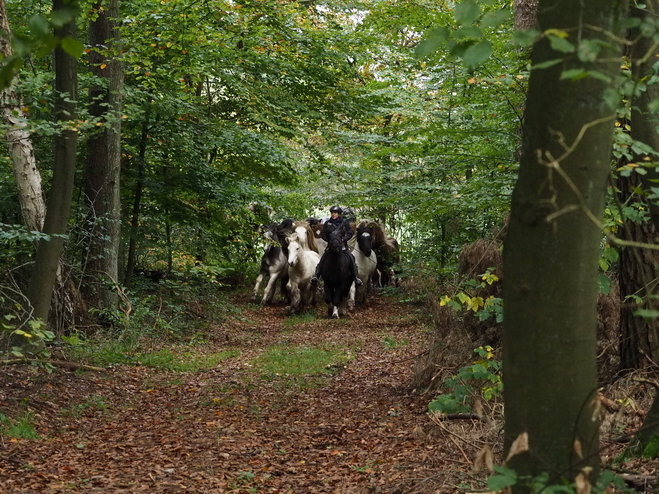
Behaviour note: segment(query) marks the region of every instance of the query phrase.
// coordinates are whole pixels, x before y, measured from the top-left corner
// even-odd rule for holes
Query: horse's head
[[[288,248],[288,264],[292,267],[296,265],[299,259],[299,257],[301,246],[298,240],[297,235],[293,234],[286,237]]]
[[[265,241],[265,246],[264,250],[266,254],[270,251],[272,247],[279,244],[276,232],[278,226],[274,223],[268,225],[264,225],[260,226],[262,235]]]
[[[359,248],[366,257],[370,257],[372,252],[372,231],[370,227],[365,225],[360,225],[357,229],[357,240]]]
[[[343,241],[344,233],[341,228],[337,228],[330,233],[328,247],[332,252],[336,254],[340,254],[343,248]]]
[[[276,237],[281,247],[283,252],[288,256],[288,247],[287,236],[293,233],[294,229],[293,227],[294,221],[293,219],[285,219],[277,226],[276,231]]]

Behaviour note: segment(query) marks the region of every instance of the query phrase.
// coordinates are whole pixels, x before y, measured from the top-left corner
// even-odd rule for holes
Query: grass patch
[[[317,319],[316,313],[312,311],[308,311],[301,314],[295,315],[290,316],[285,319],[283,325],[285,327],[296,327],[296,326],[308,323],[315,322]]]
[[[79,418],[91,412],[100,411],[104,411],[108,409],[108,407],[102,395],[94,394],[82,403],[73,405],[70,408],[61,410],[60,414],[64,416],[69,416]]]
[[[389,336],[385,336],[382,341],[384,346],[386,350],[392,350],[403,346],[407,346],[409,343],[409,339],[398,340],[394,338]]]
[[[138,351],[137,345],[126,342],[121,343],[103,342],[98,345],[82,345],[73,347],[71,353],[80,360],[87,361],[94,365],[105,366],[115,364],[139,365],[177,372],[196,372],[216,367],[223,360],[236,357],[241,353],[237,350],[226,351],[218,353],[206,354],[191,351],[173,352],[169,349],[164,349],[153,352]]]
[[[176,354],[167,349],[164,349],[156,352],[139,354],[134,356],[136,363],[145,366],[166,370],[178,372],[196,372],[213,368],[224,360],[238,356],[240,353],[236,350],[205,355],[201,355],[191,352],[187,352]]]
[[[11,438],[36,440],[41,438],[40,437],[35,428],[33,421],[33,415],[29,412],[16,419],[11,419],[0,412],[0,436]]]
[[[257,370],[265,375],[281,375],[288,376],[321,374],[332,372],[335,367],[351,359],[350,354],[343,349],[339,348],[329,350],[321,348],[309,347],[274,347],[267,350],[252,361]]]

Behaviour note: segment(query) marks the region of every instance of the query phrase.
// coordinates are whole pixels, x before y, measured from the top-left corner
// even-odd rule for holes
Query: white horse
[[[288,273],[289,269],[287,259],[281,247],[275,244],[276,240],[275,227],[270,227],[264,233],[266,244],[261,262],[260,271],[253,290],[253,300],[257,300],[261,284],[266,277],[270,277],[264,292],[261,302],[261,306],[272,303],[276,288],[276,283],[278,279],[282,281],[281,289],[283,297],[287,298],[286,288],[288,280]]]
[[[357,228],[357,232],[349,242],[355,261],[358,271],[358,276],[364,283],[357,288],[353,282],[350,291],[348,306],[353,309],[356,303],[361,304],[365,303],[367,296],[370,292],[371,288],[370,280],[376,269],[377,265],[377,257],[375,253],[371,248],[372,236],[371,228],[366,224],[361,223]]]
[[[292,314],[299,311],[304,303],[312,303],[314,306],[316,302],[316,290],[310,281],[320,260],[320,256],[315,245],[313,235],[308,225],[304,222],[296,222],[294,232],[287,236],[288,250],[288,269],[289,279],[287,287],[291,297],[291,303],[287,313]]]

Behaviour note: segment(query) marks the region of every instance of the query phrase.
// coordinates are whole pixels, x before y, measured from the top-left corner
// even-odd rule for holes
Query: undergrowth
[[[35,440],[40,438],[34,424],[34,418],[31,412],[28,411],[23,414],[15,418],[10,418],[0,412],[0,436],[17,439],[22,439]]]

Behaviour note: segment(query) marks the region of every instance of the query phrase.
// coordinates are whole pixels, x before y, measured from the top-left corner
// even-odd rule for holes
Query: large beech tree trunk
[[[96,134],[89,138],[87,145],[87,160],[85,174],[85,189],[87,210],[84,284],[85,299],[92,305],[102,309],[115,309],[118,301],[117,293],[113,285],[119,282],[120,208],[121,126],[121,117],[123,82],[123,68],[115,53],[118,48],[118,30],[115,25],[118,14],[118,0],[111,0],[108,5],[95,4],[96,19],[90,23],[89,32],[92,49],[89,54],[92,73],[105,80],[104,84],[95,85],[90,89],[91,113],[103,123],[104,127]]]
[[[515,439],[526,434],[529,447],[510,459],[509,466],[522,475],[550,474],[549,484],[559,484],[565,479],[573,482],[584,466],[592,468],[591,481],[598,471],[598,424],[595,411],[597,384],[596,359],[596,309],[599,244],[602,234],[596,221],[603,213],[615,116],[615,104],[606,104],[607,90],[614,90],[620,55],[618,47],[603,48],[596,62],[581,63],[575,55],[555,51],[544,36],[533,48],[532,64],[561,59],[561,63],[531,72],[525,119],[520,173],[513,195],[510,222],[504,246],[504,312],[505,447],[509,453]],[[538,25],[541,30],[554,29],[563,30],[573,44],[595,39],[608,44],[623,3],[615,0],[584,0],[580,2],[541,0],[538,4]],[[562,72],[575,68],[595,70],[610,77],[610,83],[597,78],[561,79]],[[519,492],[528,491],[524,485],[517,485]]]

